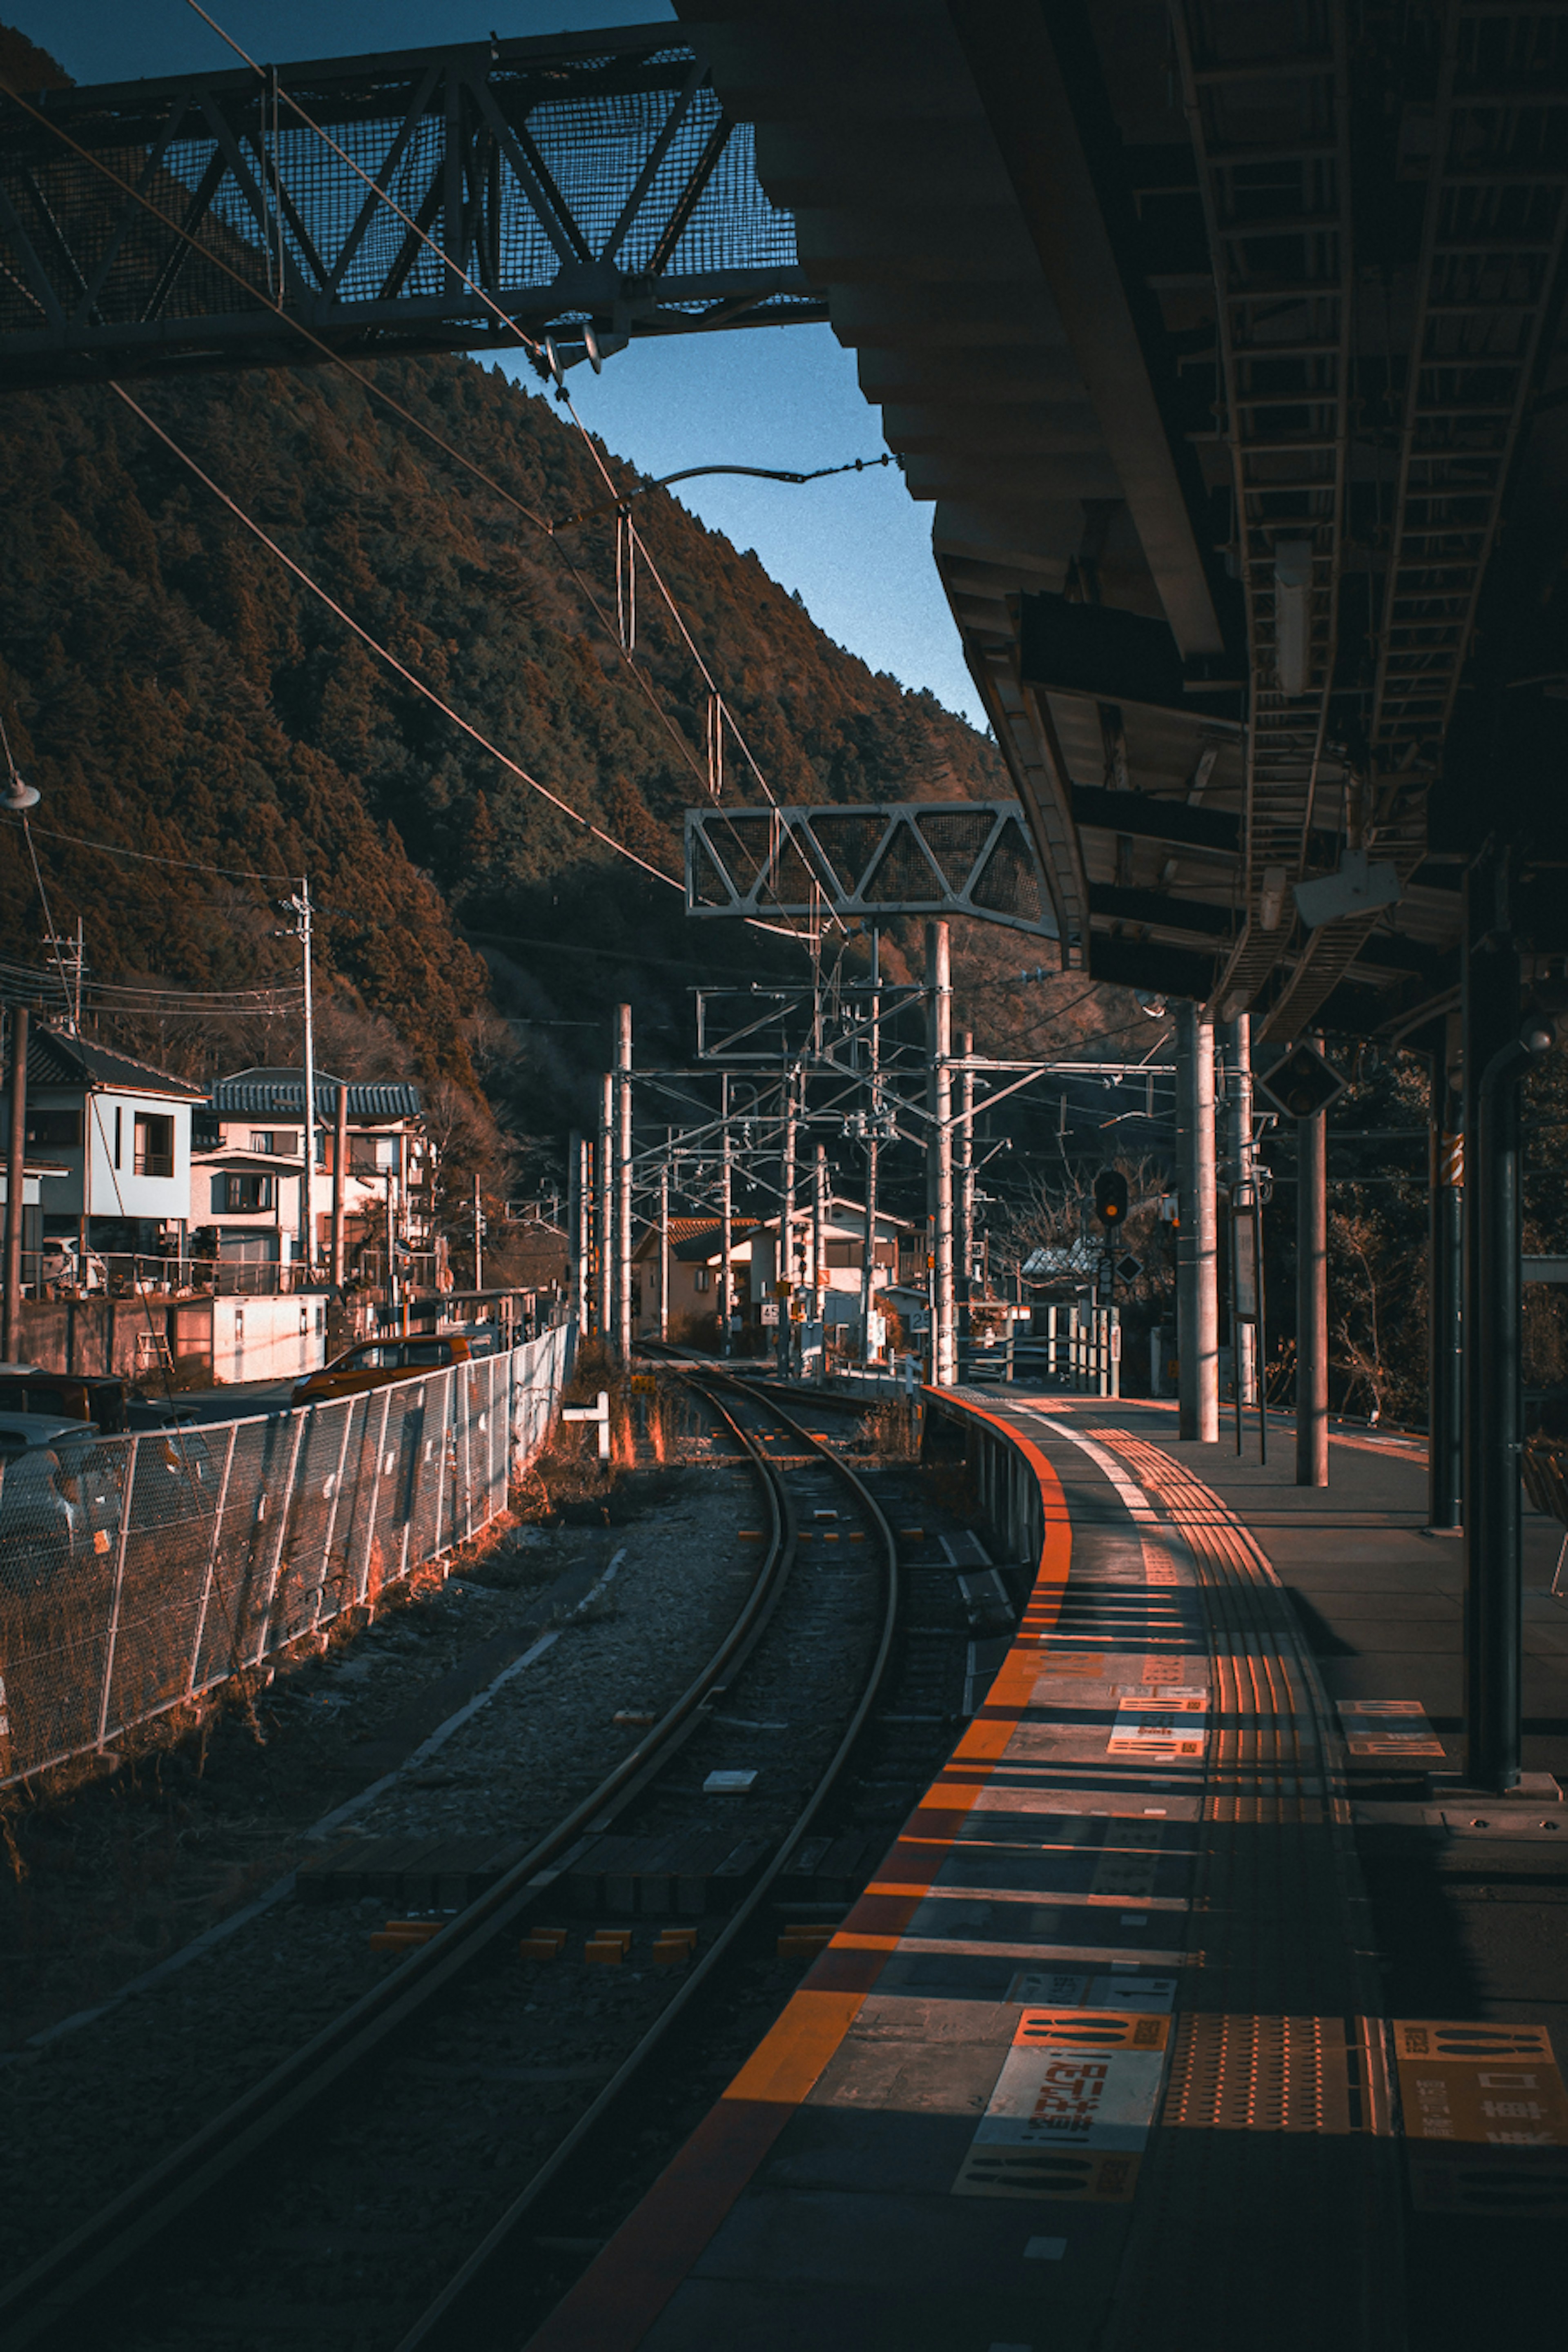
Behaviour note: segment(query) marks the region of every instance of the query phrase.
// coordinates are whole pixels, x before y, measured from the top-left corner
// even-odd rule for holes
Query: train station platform
[[[1460,1544],[1426,1532],[1420,1450],[1394,1438],[1336,1442],[1327,1490],[1296,1488],[1286,1445],[1268,1466],[1176,1439],[1174,1414],[1150,1404],[958,1391],[941,1413],[1030,1496],[1032,1590],[1021,1623],[950,1760],[772,2031],[665,2173],[533,2340],[533,2352],[1079,2352],[1470,2347],[1560,2326],[1562,2231],[1568,2219],[1568,1614],[1548,1594],[1560,1530],[1527,1520],[1526,1786],[1506,1800],[1477,1798],[1462,1782]]]

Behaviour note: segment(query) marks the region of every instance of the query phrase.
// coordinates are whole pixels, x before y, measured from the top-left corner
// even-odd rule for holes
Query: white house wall
[[[88,1097],[82,1103],[85,1147],[90,1189],[89,1210],[93,1217],[150,1219],[172,1224],[188,1220],[190,1188],[190,1104],[161,1097],[104,1092]],[[173,1174],[167,1179],[135,1174],[135,1120],[140,1114],[171,1120],[173,1130]],[[68,1184],[51,1185],[47,1208],[81,1209],[79,1199],[67,1199]],[[112,1164],[116,1110],[121,1114],[121,1167]]]
[[[212,1299],[213,1378],[215,1384],[294,1378],[319,1368],[326,1360],[326,1299],[323,1295],[219,1297]]]

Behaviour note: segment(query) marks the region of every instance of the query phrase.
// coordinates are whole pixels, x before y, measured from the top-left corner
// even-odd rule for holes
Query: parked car
[[[0,1593],[23,1596],[37,1591],[85,1553],[108,1553],[119,1518],[119,1496],[111,1478],[94,1476],[100,1433],[90,1422],[37,1413],[0,1411]]]
[[[0,1411],[92,1421],[101,1433],[117,1433],[129,1426],[127,1382],[118,1376],[53,1372],[35,1364],[0,1363]]]
[[[468,1341],[456,1333],[363,1341],[297,1383],[289,1400],[295,1407],[334,1400],[470,1360]]]

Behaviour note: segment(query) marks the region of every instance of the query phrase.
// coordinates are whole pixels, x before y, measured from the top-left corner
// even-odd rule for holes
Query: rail
[[[721,1642],[658,1723],[500,1880],[372,1990],[0,2293],[0,2329],[9,2348],[40,2342],[174,2227],[195,2206],[420,2011],[536,1903],[558,1862],[590,1824],[599,1828],[636,1795],[681,1743],[714,1688],[735,1672],[764,1632],[794,1563],[798,1530],[787,1490],[756,1443],[710,1394],[757,1470],[770,1519],[764,1562]],[[752,1894],[679,1989],[650,2032],[405,2341],[410,2346],[430,2343],[479,2273],[698,1991],[785,1864],[841,1768],[876,1697],[890,1651],[898,1599],[896,1552],[891,1530],[875,1501],[844,1465],[835,1465],[854,1486],[882,1535],[888,1564],[888,1604],[881,1639],[862,1700],[829,1768]],[[806,1448],[834,1456],[789,1422]]]
[[[732,1374],[706,1368],[701,1375],[681,1374],[721,1413],[756,1467],[785,1531],[791,1565],[798,1535],[793,1503],[777,1470],[749,1432],[724,1410],[711,1391],[721,1383],[736,1391],[788,1429],[805,1451],[824,1459],[850,1488],[879,1535],[885,1564],[884,1608],[879,1640],[858,1702],[829,1762],[784,1838],[730,1919],[605,2088],[507,2209],[467,2263],[396,2347],[395,2352],[464,2352],[472,2340],[468,2325],[468,2297],[481,2292],[497,2258],[572,2158],[576,2156],[701,1992],[707,1990],[739,1945],[836,1784],[862,1733],[881,1688],[892,1648],[900,1602],[900,1579],[895,1535],[877,1499],[846,1463],[764,1393]]]

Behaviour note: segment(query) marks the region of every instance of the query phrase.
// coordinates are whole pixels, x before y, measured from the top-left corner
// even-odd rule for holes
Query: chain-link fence
[[[136,1435],[67,1438],[5,1458],[0,1485],[0,1787],[85,1753],[103,1750],[132,1729],[248,1668],[473,1535],[507,1505],[509,1481],[536,1457],[548,1439],[571,1366],[574,1328],[563,1325],[515,1349],[312,1407],[253,1419]]]

